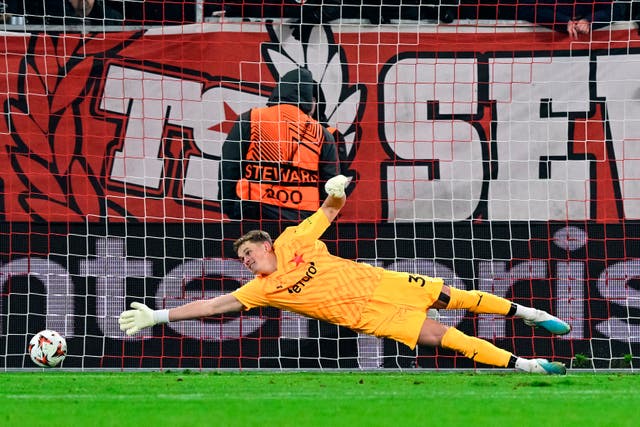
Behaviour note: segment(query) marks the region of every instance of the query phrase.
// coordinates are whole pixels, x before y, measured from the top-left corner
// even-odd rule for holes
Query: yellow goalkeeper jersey
[[[247,309],[263,306],[268,306],[284,309],[343,326],[354,327],[360,320],[364,307],[371,298],[384,273],[384,269],[342,258],[330,254],[325,244],[318,240],[331,223],[321,209],[295,227],[289,227],[274,241],[274,248],[278,265],[275,272],[266,276],[257,276],[253,279],[232,293]]]

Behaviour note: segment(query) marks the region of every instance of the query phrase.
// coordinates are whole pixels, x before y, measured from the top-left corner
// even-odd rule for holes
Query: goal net
[[[609,11],[607,24],[572,37],[563,28],[504,14],[486,4],[343,2],[250,1],[194,2],[150,1],[96,2],[90,15],[46,9],[48,1],[6,3],[2,34],[0,146],[0,366],[6,369],[34,367],[26,353],[28,340],[41,329],[54,329],[66,337],[70,349],[64,368],[272,368],[276,369],[485,368],[460,355],[424,346],[414,350],[393,341],[360,335],[344,328],[272,308],[157,326],[130,338],[118,328],[118,315],[136,300],[158,310],[231,292],[252,278],[233,253],[233,241],[248,230],[261,228],[276,236],[293,221],[241,214],[238,220],[227,215],[220,179],[222,163],[240,166],[238,158],[226,158],[223,145],[240,114],[266,106],[281,76],[298,67],[308,68],[316,84],[320,121],[337,132],[340,171],[353,178],[346,207],[322,238],[333,254],[386,268],[444,278],[453,287],[486,291],[550,312],[572,324],[572,333],[557,338],[515,319],[442,310],[439,321],[525,357],[543,357],[590,369],[634,368],[640,348],[640,225],[640,107],[638,103],[640,44],[632,6]],[[275,192],[272,196],[290,207],[295,195]]]

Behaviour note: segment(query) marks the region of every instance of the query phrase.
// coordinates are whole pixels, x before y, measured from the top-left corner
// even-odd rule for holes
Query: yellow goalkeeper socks
[[[501,367],[507,367],[512,357],[512,353],[497,347],[487,341],[474,337],[469,336],[452,327],[447,330],[441,341],[441,347],[447,349],[454,350],[475,361],[481,363]]]
[[[492,294],[480,291],[468,291],[450,287],[450,299],[446,309],[465,309],[474,313],[487,314],[494,314],[503,315],[512,314],[512,303],[506,299]]]

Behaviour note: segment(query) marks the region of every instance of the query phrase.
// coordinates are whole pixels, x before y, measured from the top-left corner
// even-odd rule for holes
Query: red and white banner
[[[308,66],[324,91],[328,120],[346,135],[350,167],[357,175],[351,201],[344,210],[343,221],[430,221],[486,220],[593,221],[611,223],[640,218],[640,105],[637,101],[640,39],[628,31],[595,31],[590,41],[574,41],[553,32],[469,34],[383,30],[370,31],[364,26],[316,27],[302,43],[293,36],[291,27],[256,24],[210,25],[141,32],[102,33],[97,36],[36,34],[3,36],[1,91],[3,114],[0,124],[0,160],[4,221],[196,221],[220,219],[217,179],[222,143],[236,115],[250,108],[263,105],[279,76],[296,66]]]
[[[441,33],[442,26],[420,29],[373,27],[317,27],[300,42],[290,28],[252,23],[166,28],[143,32],[101,33],[97,35],[5,34],[1,66],[0,171],[0,325],[0,368],[26,365],[26,333],[49,327],[67,335],[70,347],[67,367],[363,367],[357,355],[382,354],[383,366],[468,367],[474,362],[447,354],[415,353],[390,341],[368,341],[344,331],[271,309],[156,328],[149,337],[126,338],[118,328],[117,316],[134,298],[159,309],[228,292],[248,279],[229,246],[247,224],[221,219],[217,183],[222,142],[239,112],[264,105],[279,76],[297,66],[307,66],[323,89],[329,123],[342,131],[347,142],[348,166],[357,176],[339,227],[330,228],[325,239],[337,255],[400,270],[441,277],[458,288],[483,290],[550,311],[572,323],[572,333],[555,338],[510,319],[445,312],[441,321],[523,355],[571,361],[576,354],[591,355],[595,368],[608,368],[640,350],[640,309],[637,286],[640,275],[640,229],[635,225],[640,217],[640,79],[640,41],[636,32],[601,30],[586,41],[572,41],[558,33]]]

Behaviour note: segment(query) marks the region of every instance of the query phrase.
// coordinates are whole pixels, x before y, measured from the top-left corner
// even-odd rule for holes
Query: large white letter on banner
[[[388,204],[387,217],[389,221],[452,221],[463,220],[472,214],[479,200],[483,176],[481,144],[476,130],[466,121],[453,119],[435,120],[429,116],[429,103],[438,102],[439,115],[471,115],[478,110],[476,64],[474,59],[413,58],[400,60],[389,69],[383,77],[384,91],[384,132],[386,148],[401,159],[383,170],[383,178],[387,184]]]
[[[588,112],[590,105],[589,78],[589,57],[553,57],[512,57],[491,59],[489,66],[490,99],[497,101],[497,123],[496,138],[499,167],[497,179],[491,182],[489,196],[489,220],[583,220],[589,218],[589,160],[568,158],[568,115],[572,112]]]
[[[184,177],[170,177],[184,180],[182,184],[183,196],[217,201],[218,186],[217,182],[222,143],[226,137],[224,133],[213,129],[215,125],[235,118],[226,117],[225,105],[236,112],[262,105],[267,101],[264,97],[227,88],[213,87],[203,92],[203,82],[187,80],[146,71],[112,65],[107,72],[105,87],[100,106],[103,110],[128,116],[121,150],[115,152],[110,176],[111,180],[159,191],[166,173],[164,169],[164,154],[162,150],[162,140],[167,124],[193,132],[194,144],[201,153],[191,153],[184,164]]]
[[[640,55],[611,55],[611,56],[597,56],[597,95],[605,100],[617,166],[616,170],[619,178],[625,219],[640,219],[640,102],[638,101],[640,92],[640,81],[637,77],[640,72]]]

